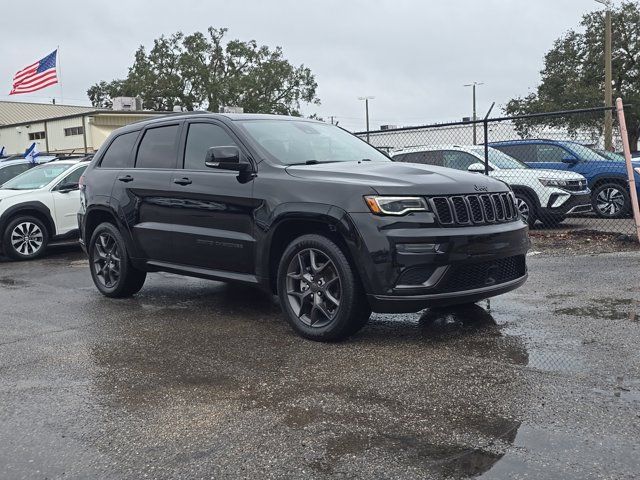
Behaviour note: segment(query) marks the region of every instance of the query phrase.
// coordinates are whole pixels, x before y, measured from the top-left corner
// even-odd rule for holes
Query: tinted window
[[[128,168],[133,166],[131,152],[139,132],[130,132],[116,137],[110,145],[105,153],[101,162],[100,166],[110,168]]]
[[[468,153],[459,151],[443,151],[443,166],[449,168],[460,170],[467,170],[469,166],[475,163],[481,163],[481,160],[474,156]]]
[[[0,185],[9,180],[24,172],[30,168],[30,165],[27,163],[23,163],[25,164],[13,165],[0,169]]]
[[[506,154],[523,162],[533,162],[537,161],[536,149],[536,145],[532,144],[521,144],[517,145],[498,145],[492,146]]]
[[[216,125],[203,123],[190,124],[185,148],[184,169],[202,170],[206,169],[204,164],[206,151],[211,147],[222,146],[233,146],[237,144],[227,133],[222,127]]]
[[[432,165],[442,166],[441,152],[435,151],[425,151],[423,152],[415,152],[401,155],[403,156],[393,157],[399,161],[411,163],[426,164]]]
[[[571,156],[570,153],[561,147],[554,145],[537,145],[538,162],[562,162],[563,158]]]
[[[135,167],[140,168],[170,169],[176,168],[177,150],[177,138],[179,130],[178,124],[150,129],[146,131],[138,149],[137,157]]]

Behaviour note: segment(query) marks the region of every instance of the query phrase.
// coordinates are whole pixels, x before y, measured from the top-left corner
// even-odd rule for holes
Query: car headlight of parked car
[[[402,197],[380,196],[365,196],[364,199],[371,212],[378,215],[394,215],[399,216],[414,211],[430,211],[429,207],[425,199],[421,197]]]
[[[565,188],[567,185],[567,181],[562,179],[546,178],[539,178],[539,180],[544,186],[549,187],[554,187]]]

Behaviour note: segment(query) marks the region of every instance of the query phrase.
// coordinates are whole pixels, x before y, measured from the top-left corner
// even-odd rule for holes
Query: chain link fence
[[[424,164],[484,174],[506,182],[514,192],[520,212],[532,229],[563,230],[577,230],[635,237],[636,227],[633,219],[627,171],[615,111],[612,144],[614,152],[606,150],[603,129],[606,107],[512,117],[506,117],[363,132],[356,134],[389,155],[396,161]],[[635,173],[640,178],[640,160]]]

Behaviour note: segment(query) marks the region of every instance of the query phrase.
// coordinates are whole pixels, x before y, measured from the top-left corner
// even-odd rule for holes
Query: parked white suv
[[[3,184],[0,188],[0,250],[6,255],[19,260],[33,259],[42,255],[50,241],[78,237],[77,213],[80,207],[79,180],[89,162],[77,160],[58,160],[34,167]]]
[[[517,205],[524,220],[532,227],[538,219],[544,226],[555,226],[564,220],[568,214],[590,212],[591,208],[590,192],[585,177],[577,173],[554,170],[533,169],[521,162],[496,149],[489,147],[489,175],[506,183],[511,187],[516,197]],[[484,173],[484,146],[466,146],[425,146],[409,148],[392,152],[391,156],[396,161],[434,165],[480,173]]]

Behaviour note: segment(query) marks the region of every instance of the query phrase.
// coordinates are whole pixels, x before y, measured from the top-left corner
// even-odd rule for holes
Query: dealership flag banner
[[[38,61],[17,72],[14,76],[12,89],[9,94],[10,95],[29,93],[45,88],[58,83],[57,68],[57,48],[55,51]]]

